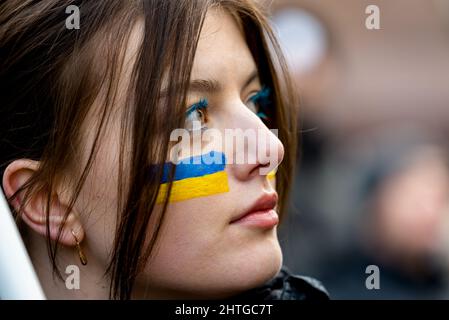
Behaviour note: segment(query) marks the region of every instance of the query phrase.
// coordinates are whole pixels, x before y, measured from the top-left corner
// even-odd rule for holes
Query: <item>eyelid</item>
[[[269,88],[265,86],[264,86],[255,94],[249,98],[250,101],[255,102],[260,99],[264,98],[268,98],[270,94],[271,93]]]
[[[268,119],[268,117],[265,111],[265,107],[261,106],[265,103],[268,103],[270,96],[271,92],[270,88],[264,86],[249,98],[248,102],[250,102],[254,104],[260,104],[259,109],[256,114],[259,118],[264,119]]]
[[[200,101],[194,104],[189,107],[188,108],[186,112],[186,116],[189,116],[193,111],[201,109],[205,109],[208,107],[208,103],[207,99],[203,98],[199,100]]]

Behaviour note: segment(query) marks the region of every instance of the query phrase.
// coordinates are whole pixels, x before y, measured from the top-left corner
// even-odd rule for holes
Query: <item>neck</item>
[[[104,275],[105,268],[100,266],[93,256],[88,257],[88,265],[82,266],[75,248],[59,246],[57,256],[57,264],[63,279],[58,278],[57,273],[53,274],[52,262],[48,255],[46,242],[45,238],[33,232],[29,232],[26,238],[26,245],[35,269],[47,299],[109,299],[109,281]]]

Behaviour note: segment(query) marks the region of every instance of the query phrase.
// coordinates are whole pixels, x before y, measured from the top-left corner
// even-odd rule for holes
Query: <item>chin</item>
[[[218,256],[191,264],[187,263],[169,263],[157,266],[153,262],[152,266],[161,271],[146,273],[145,278],[146,282],[162,291],[168,292],[159,296],[194,299],[219,299],[228,298],[251,289],[257,288],[276,276],[281,268],[283,259],[281,249],[276,235],[262,239],[254,239],[254,241],[245,241],[239,245],[234,244],[228,254],[221,254],[217,252]]]
[[[235,260],[228,264],[229,268],[229,272],[225,276],[228,280],[228,284],[233,287],[229,289],[235,294],[237,294],[260,286],[275,277],[281,269],[283,258],[281,249],[277,239],[272,239],[272,241],[254,246],[249,250],[242,250],[241,255]]]

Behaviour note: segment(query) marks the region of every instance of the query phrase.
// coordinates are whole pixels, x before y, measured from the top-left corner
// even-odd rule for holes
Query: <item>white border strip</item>
[[[3,193],[0,188],[0,281],[0,299],[7,300],[45,300],[45,296],[23,242]]]

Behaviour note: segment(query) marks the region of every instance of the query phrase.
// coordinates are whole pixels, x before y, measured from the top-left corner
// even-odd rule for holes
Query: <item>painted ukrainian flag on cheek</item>
[[[173,179],[173,183],[169,200],[171,202],[182,201],[200,197],[208,196],[227,192],[229,191],[228,178],[225,168],[226,164],[226,158],[222,152],[212,151],[207,154],[182,159],[176,166],[176,170]],[[164,170],[160,188],[156,203],[163,203],[168,190],[168,182],[170,171],[170,164],[165,164],[163,170]]]

